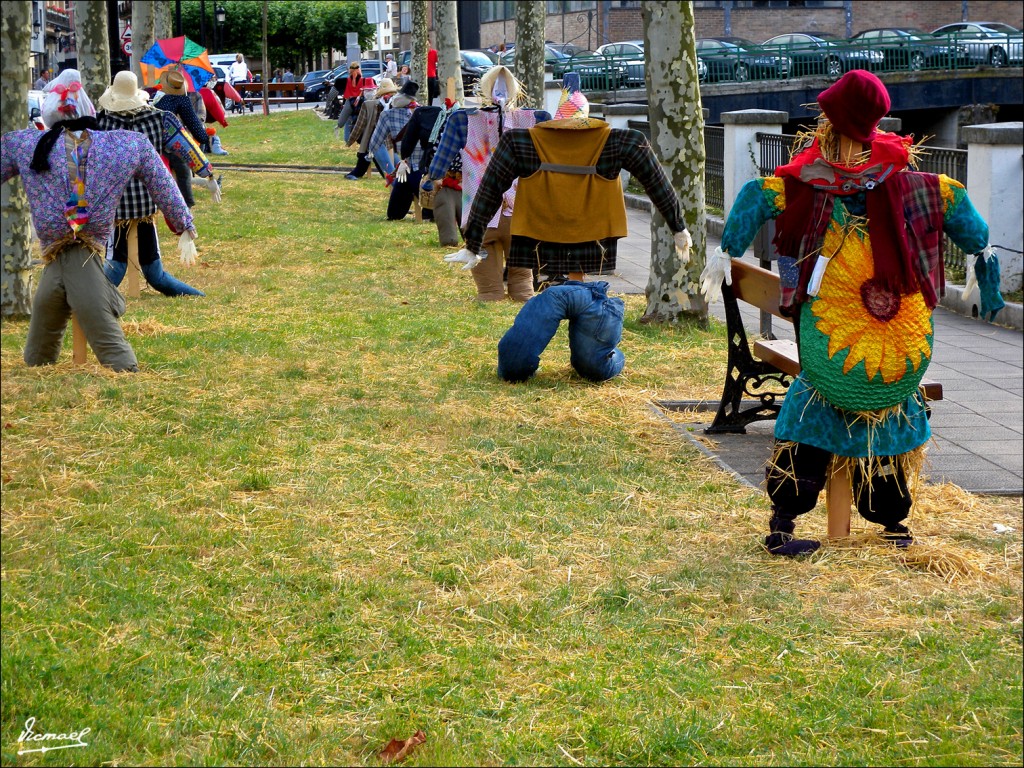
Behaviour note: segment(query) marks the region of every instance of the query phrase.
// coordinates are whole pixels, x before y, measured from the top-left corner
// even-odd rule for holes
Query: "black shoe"
[[[792,534],[775,532],[768,535],[765,540],[765,545],[770,554],[775,555],[793,557],[810,554],[820,548],[820,542],[813,540],[803,540],[794,538]]]
[[[886,526],[882,534],[883,540],[887,543],[898,548],[904,549],[909,547],[914,542],[913,537],[910,531],[906,526],[897,523]]]

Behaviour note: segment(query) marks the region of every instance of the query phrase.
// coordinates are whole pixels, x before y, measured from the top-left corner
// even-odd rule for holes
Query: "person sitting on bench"
[[[909,138],[876,130],[891,106],[888,92],[876,75],[854,69],[818,96],[822,117],[808,144],[772,176],[749,181],[738,194],[723,233],[721,245],[709,259],[701,277],[701,289],[709,304],[719,297],[722,283],[731,285],[730,257],[741,257],[765,221],[776,217],[782,314],[794,319],[802,371],[789,388],[776,421],[774,453],[766,469],[767,491],[773,508],[765,545],[772,554],[792,556],[814,552],[819,541],[794,538],[795,518],[814,509],[835,456],[849,467],[857,509],[864,518],[883,527],[882,537],[901,548],[912,544],[912,533],[904,523],[912,508],[911,487],[931,435],[925,404],[917,389],[932,357],[932,312],[944,290],[942,232],[969,254],[983,254],[969,261],[970,272],[999,269],[988,243],[988,228],[971,203],[962,184],[946,176],[911,171],[917,149]],[[984,304],[1002,300],[997,296],[982,297]]]

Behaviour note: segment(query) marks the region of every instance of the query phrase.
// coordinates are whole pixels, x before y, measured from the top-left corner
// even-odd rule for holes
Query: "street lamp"
[[[220,41],[220,45],[217,49],[219,53],[221,48],[224,46],[223,35],[223,28],[226,18],[226,10],[222,4],[218,3],[215,8],[215,23]]]

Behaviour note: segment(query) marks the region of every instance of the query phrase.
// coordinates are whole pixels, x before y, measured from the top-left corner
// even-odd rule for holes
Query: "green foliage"
[[[365,3],[358,0],[276,0],[267,4],[267,34],[268,56],[272,67],[289,65],[299,71],[310,58],[334,49],[346,50],[348,32],[358,32],[361,47],[366,48],[372,43],[374,27],[366,22]],[[219,0],[226,10],[226,21],[223,28],[224,40],[216,52],[212,47],[214,36],[214,10],[217,4],[214,0],[206,1],[205,42],[201,33],[199,0],[182,0],[182,27],[185,35],[208,46],[211,53],[242,52],[250,62],[261,61],[263,0]]]

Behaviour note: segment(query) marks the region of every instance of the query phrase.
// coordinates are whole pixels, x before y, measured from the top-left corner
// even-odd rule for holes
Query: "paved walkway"
[[[928,377],[943,384],[945,399],[933,404],[931,423],[934,439],[926,472],[933,482],[952,482],[971,492],[1018,495],[1024,491],[1024,333],[962,316],[940,307],[934,313],[935,343]],[[763,464],[767,459],[773,422],[759,422],[749,427],[747,435],[705,437],[702,431],[712,417],[713,413],[696,413],[692,424],[680,426],[680,431],[742,481],[758,486],[763,476]],[[592,278],[608,280],[614,292],[643,294],[647,285],[650,259],[650,215],[643,210],[627,209],[630,236],[619,243],[616,274]],[[748,334],[757,334],[760,323],[755,309],[744,314]],[[781,338],[792,338],[791,325],[776,321],[775,332]],[[721,300],[712,306],[712,315],[724,322],[724,309]],[[721,243],[709,235],[707,246],[709,253]]]

